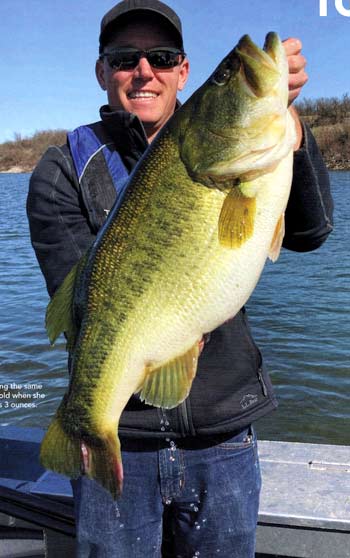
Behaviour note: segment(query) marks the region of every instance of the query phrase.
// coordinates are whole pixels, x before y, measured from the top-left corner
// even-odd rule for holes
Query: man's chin
[[[161,116],[158,110],[156,111],[151,109],[153,108],[149,107],[144,107],[136,106],[134,105],[132,110],[131,111],[139,117],[141,121],[145,123],[150,124],[157,122]]]

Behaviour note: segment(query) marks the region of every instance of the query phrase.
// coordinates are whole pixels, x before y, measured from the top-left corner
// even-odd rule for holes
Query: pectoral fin
[[[218,227],[219,239],[220,244],[231,249],[239,248],[243,244],[251,237],[254,231],[254,226],[256,210],[256,202],[255,197],[248,197],[243,194],[240,187],[234,187],[229,193],[225,199],[220,214]]]
[[[278,259],[282,245],[283,240],[285,232],[285,225],[284,212],[280,217],[278,221],[276,226],[268,255],[269,259],[274,262]]]
[[[166,363],[160,367],[156,368],[149,367],[146,377],[140,392],[140,398],[148,404],[168,409],[173,408],[180,404],[188,395],[196,372],[199,353],[199,345],[197,342],[189,351],[173,360]]]

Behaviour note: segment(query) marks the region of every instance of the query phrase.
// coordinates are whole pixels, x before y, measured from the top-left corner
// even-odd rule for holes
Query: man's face
[[[107,91],[109,105],[113,109],[123,109],[137,115],[144,125],[148,138],[150,142],[174,112],[176,101],[177,91],[182,90],[187,80],[189,69],[189,65],[186,59],[179,66],[166,70],[153,69],[145,57],[141,57],[137,66],[133,70],[123,71],[116,70],[110,67],[106,58],[97,61],[96,68],[97,78],[102,88]],[[147,50],[156,47],[177,47],[171,37],[161,25],[159,21],[145,21],[135,20],[130,22],[115,34],[112,42],[108,44],[108,50],[114,47],[132,47],[141,50]]]

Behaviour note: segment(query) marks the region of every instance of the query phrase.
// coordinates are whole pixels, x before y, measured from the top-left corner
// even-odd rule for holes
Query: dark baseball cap
[[[145,12],[154,13],[164,18],[174,31],[178,41],[179,48],[183,48],[182,26],[179,18],[175,12],[168,6],[159,0],[123,0],[117,4],[110,10],[106,13],[102,19],[99,39],[100,45],[100,53],[102,52],[104,47],[108,41],[111,34],[117,27],[117,23],[119,18],[127,16],[131,16],[133,12]]]

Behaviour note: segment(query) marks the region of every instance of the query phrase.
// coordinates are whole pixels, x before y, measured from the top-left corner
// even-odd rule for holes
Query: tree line
[[[350,95],[347,93],[340,98],[334,97],[328,98],[308,99],[304,99],[296,104],[296,107],[300,115],[307,118],[313,126],[323,123],[324,126],[326,123],[333,124],[340,123],[347,119],[350,119]]]
[[[332,98],[305,99],[297,103],[296,107],[303,120],[311,127],[328,168],[334,170],[350,170],[350,96],[346,93],[341,98],[331,97]]]

